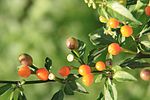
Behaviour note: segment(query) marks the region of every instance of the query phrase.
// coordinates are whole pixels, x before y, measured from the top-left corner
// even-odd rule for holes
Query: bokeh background
[[[52,72],[59,76],[57,72],[59,68],[65,65],[72,65],[67,61],[66,57],[69,52],[65,45],[66,38],[72,36],[77,38],[83,41],[87,44],[87,52],[93,47],[88,38],[88,34],[101,26],[98,20],[98,16],[95,10],[87,7],[83,0],[0,0],[0,72],[0,80],[19,80],[23,79],[17,75],[17,66],[19,66],[18,57],[19,54],[24,52],[29,54],[33,57],[35,66],[42,67],[44,66],[44,60],[46,56],[50,57],[53,61],[53,65]],[[137,82],[121,83],[117,83],[118,95],[119,95],[118,100],[149,100],[150,96],[150,83],[142,81],[139,77],[139,69],[135,69],[137,70],[130,71],[138,80]],[[43,83],[45,84],[29,85],[24,86],[24,90],[28,100],[49,100],[53,97],[51,96],[62,86],[58,83]],[[99,92],[103,90],[102,83],[93,84],[91,87],[85,87],[91,94],[83,94],[77,93],[73,96],[65,96],[65,100],[80,100],[84,99],[89,100],[95,100]],[[10,92],[8,92],[1,96],[0,95],[0,100],[9,100]],[[36,76],[31,76],[28,80],[36,79]],[[77,66],[79,64],[73,63]]]

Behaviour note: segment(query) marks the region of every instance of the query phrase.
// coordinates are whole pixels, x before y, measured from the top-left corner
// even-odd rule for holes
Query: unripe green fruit
[[[146,81],[150,81],[150,70],[148,69],[143,69],[142,71],[141,69],[140,75],[141,79],[142,79]]]
[[[78,40],[76,38],[70,37],[66,40],[66,44],[67,48],[68,48],[72,50],[79,48],[78,47]]]

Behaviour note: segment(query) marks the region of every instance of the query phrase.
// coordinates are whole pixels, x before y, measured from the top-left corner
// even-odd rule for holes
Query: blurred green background
[[[95,10],[87,7],[83,0],[0,0],[0,71],[1,69],[0,76],[0,80],[19,80],[23,79],[17,75],[17,70],[15,69],[19,66],[18,57],[19,54],[24,52],[29,54],[33,57],[35,66],[42,67],[44,66],[44,60],[46,56],[50,57],[53,61],[53,67],[52,71],[57,75],[57,70],[61,67],[65,65],[72,65],[67,61],[66,57],[69,52],[65,45],[65,41],[67,37],[72,36],[84,41],[87,45],[87,52],[92,46],[89,40],[88,34],[96,29],[101,26],[98,20],[98,16]],[[139,69],[129,72],[134,74],[134,76],[138,78],[138,82],[121,83],[117,83],[118,94],[119,94],[118,100],[148,100],[150,97],[150,86],[149,82],[142,81],[139,77]],[[45,84],[29,85],[24,86],[24,90],[28,100],[50,100],[52,96],[61,86],[59,83],[54,84],[52,83],[43,83]],[[89,87],[85,87],[91,94],[83,94],[77,93],[73,96],[65,96],[65,100],[80,100],[84,99],[89,100],[95,100],[99,92],[103,90],[103,88],[101,83],[97,83]],[[0,100],[9,100],[10,91],[4,94],[4,95],[0,96]],[[36,76],[32,76],[27,80],[36,79]],[[77,66],[79,64],[73,63]]]

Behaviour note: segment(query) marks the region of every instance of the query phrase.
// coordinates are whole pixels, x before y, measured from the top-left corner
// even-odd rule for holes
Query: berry
[[[119,45],[120,44],[115,43],[111,43],[108,47],[108,52],[113,55],[116,55],[120,53],[122,49],[121,48]]]
[[[148,7],[145,7],[145,14],[148,16],[150,16],[150,6],[146,6]]]
[[[88,73],[90,74],[87,74],[82,77],[82,81],[85,86],[89,86],[93,83],[94,79],[94,77],[92,73]]]
[[[140,73],[141,80],[142,79],[146,81],[150,81],[150,70],[148,69],[143,69]]]
[[[110,18],[108,21],[107,25],[112,28],[117,28],[119,25],[119,21],[118,20],[114,18]]]
[[[126,26],[122,26],[120,30],[122,35],[122,36],[127,37],[131,36],[133,34],[133,30],[132,27],[128,26],[130,25],[124,25]]]
[[[98,71],[102,71],[106,69],[106,66],[104,62],[102,61],[98,61],[95,66]]]
[[[49,80],[55,80],[55,75],[52,73],[50,73],[48,77]]]
[[[67,48],[68,48],[72,50],[79,48],[78,47],[78,40],[76,38],[70,37],[66,40],[66,44]]]
[[[107,19],[105,17],[101,16],[100,15],[99,20],[100,22],[105,23],[107,22]]]
[[[49,73],[47,69],[45,68],[39,68],[36,72],[37,77],[41,80],[45,80],[44,81],[48,80]]]
[[[65,66],[61,68],[60,69],[58,73],[63,77],[68,76],[70,73],[70,68],[67,66]]]
[[[90,66],[86,65],[81,65],[78,70],[79,74],[81,75],[85,75],[91,73],[91,69]]]
[[[31,56],[25,53],[24,53],[20,55],[19,56],[19,61],[21,64],[22,65],[31,66],[33,64],[33,60]]]
[[[22,77],[26,78],[30,76],[31,72],[30,68],[27,66],[23,66],[19,68],[18,71],[18,75]]]

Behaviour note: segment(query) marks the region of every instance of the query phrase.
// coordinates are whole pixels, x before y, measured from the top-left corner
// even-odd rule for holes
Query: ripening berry
[[[84,75],[82,78],[82,82],[85,86],[89,86],[93,83],[94,79],[94,77],[92,73],[91,73]]]
[[[70,67],[66,66],[65,66],[61,68],[60,68],[58,72],[62,77],[68,76],[70,73]]]
[[[30,76],[31,72],[30,68],[27,66],[23,66],[19,68],[18,71],[18,75],[22,77],[26,78]]]
[[[127,37],[131,36],[133,34],[133,30],[132,27],[128,26],[130,25],[124,25],[126,26],[122,26],[120,30],[122,35],[122,36]]]
[[[119,45],[118,43],[111,43],[108,47],[108,52],[113,55],[115,55],[119,54],[122,50],[122,49]]]
[[[36,75],[40,80],[44,80],[44,81],[48,80],[49,73],[47,69],[45,68],[40,68],[36,71]]]
[[[91,69],[90,66],[86,65],[81,65],[78,70],[79,74],[81,75],[85,75],[91,73]]]
[[[106,66],[104,62],[102,61],[98,61],[95,66],[98,71],[102,71],[106,69]]]
[[[117,28],[119,25],[119,21],[118,20],[114,18],[110,18],[107,23],[108,26],[112,28]]]
[[[148,7],[145,7],[145,14],[148,16],[150,16],[150,6],[146,6]]]
[[[18,56],[20,57],[18,58],[21,65],[31,66],[33,64],[33,60],[31,56],[28,54],[24,53]]]
[[[105,23],[107,22],[107,19],[105,17],[101,16],[100,15],[99,20],[100,22]]]
[[[66,40],[66,44],[67,48],[68,48],[72,50],[79,48],[78,47],[78,40],[76,38],[70,37]]]
[[[143,69],[140,73],[141,80],[142,79],[146,81],[150,81],[150,70],[148,69]]]

